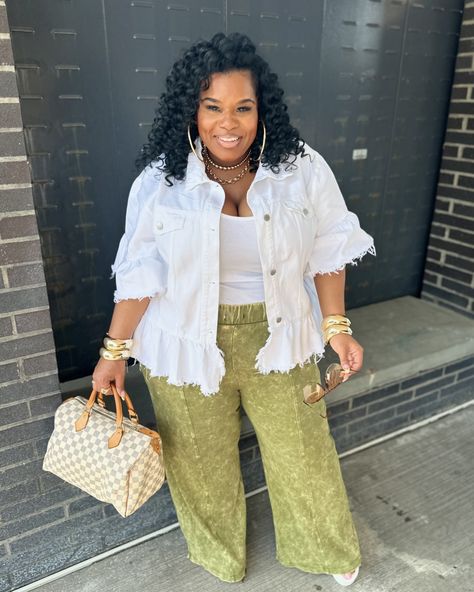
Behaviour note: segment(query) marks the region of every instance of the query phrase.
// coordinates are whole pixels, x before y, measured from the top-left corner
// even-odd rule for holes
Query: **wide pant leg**
[[[282,564],[315,573],[344,573],[354,570],[361,562],[359,543],[354,526],[335,444],[328,425],[325,399],[311,406],[305,405],[303,390],[306,385],[314,385],[321,380],[318,365],[311,363],[299,366],[286,373],[259,374],[255,369],[255,347],[264,344],[268,336],[267,322],[234,326],[233,357],[237,379],[240,385],[242,404],[255,429],[260,448],[272,510],[276,540],[277,558]]]
[[[241,427],[239,394],[229,381],[223,382],[221,392],[211,397],[204,397],[196,387],[191,386],[179,387],[168,384],[165,378],[150,378],[148,369],[143,367],[142,371],[149,389],[161,438],[168,485],[182,531],[188,545],[188,558],[224,581],[233,582],[242,580],[245,574],[246,556],[246,508],[238,445]]]

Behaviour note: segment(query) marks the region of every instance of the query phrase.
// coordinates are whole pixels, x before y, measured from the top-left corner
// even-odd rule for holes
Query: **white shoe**
[[[359,571],[359,566],[358,566],[352,575],[353,576],[349,579],[345,578],[342,574],[332,574],[337,583],[338,583],[343,586],[348,586],[352,584],[356,579],[358,575]]]

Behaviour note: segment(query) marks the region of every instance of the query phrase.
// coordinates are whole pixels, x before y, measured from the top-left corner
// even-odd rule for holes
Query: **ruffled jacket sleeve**
[[[309,261],[309,269],[312,275],[336,272],[344,269],[346,264],[356,265],[358,260],[368,253],[376,255],[373,238],[360,227],[359,219],[355,213],[349,211],[331,168],[320,154],[315,152],[310,183],[310,196],[315,209],[316,221],[316,231],[312,250]]]
[[[116,280],[116,289],[114,293],[114,302],[129,299],[139,299],[158,296],[165,292],[167,280],[167,267],[159,254],[153,231],[153,192],[144,187],[144,180],[148,174],[146,168],[134,181],[130,190],[126,213],[125,232],[120,241],[115,260],[112,266],[112,275]]]

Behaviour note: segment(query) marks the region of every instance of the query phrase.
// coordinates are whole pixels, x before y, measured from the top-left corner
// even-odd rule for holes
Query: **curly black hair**
[[[265,122],[267,138],[261,162],[278,174],[280,163],[293,164],[298,154],[305,155],[304,143],[297,129],[290,124],[287,105],[283,101],[284,91],[279,87],[277,75],[271,71],[268,63],[256,53],[256,48],[248,36],[238,33],[216,33],[210,41],[200,40],[187,49],[179,60],[174,63],[166,79],[166,90],[161,94],[148,140],[136,161],[137,169],[142,170],[153,161],[158,161],[158,169],[164,172],[168,185],[172,185],[171,179],[183,180],[185,176],[190,147],[187,135],[188,124],[191,124],[191,136],[194,142],[197,135],[196,116],[201,91],[209,88],[211,74],[238,70],[250,70],[254,82],[258,105],[259,119]],[[259,124],[256,138],[251,147],[251,171],[257,170],[263,132]]]

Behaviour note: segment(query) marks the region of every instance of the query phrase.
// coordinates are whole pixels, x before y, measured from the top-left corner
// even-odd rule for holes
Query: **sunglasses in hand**
[[[325,382],[325,387],[319,383],[316,386],[315,390],[311,390],[310,385],[304,389],[304,403],[308,405],[314,404],[331,391],[341,384],[346,376],[356,372],[357,371],[345,371],[339,363],[332,363],[327,368],[324,376]]]

